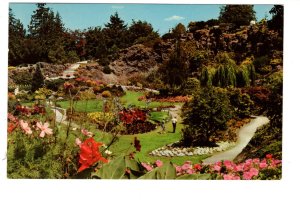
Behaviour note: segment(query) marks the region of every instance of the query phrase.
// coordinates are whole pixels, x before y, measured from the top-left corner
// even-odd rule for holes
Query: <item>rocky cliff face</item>
[[[114,74],[118,76],[125,75],[129,75],[133,73],[140,72],[146,72],[155,67],[158,66],[161,59],[159,55],[151,48],[146,47],[142,44],[138,44],[122,50],[119,53],[119,58],[110,63],[109,66],[114,72]]]

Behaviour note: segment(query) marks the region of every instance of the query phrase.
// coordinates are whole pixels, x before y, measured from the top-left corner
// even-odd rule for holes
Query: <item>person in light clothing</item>
[[[177,120],[176,117],[177,116],[173,116],[172,120],[170,121],[172,121],[173,129],[173,133],[175,133]]]

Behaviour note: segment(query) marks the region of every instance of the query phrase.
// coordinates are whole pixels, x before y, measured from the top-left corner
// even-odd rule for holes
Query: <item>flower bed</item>
[[[216,152],[220,152],[230,148],[234,146],[236,144],[233,142],[220,142],[216,143],[219,146],[215,147],[192,147],[184,148],[176,147],[172,147],[172,145],[165,146],[157,149],[150,152],[149,155],[156,156],[172,157],[181,156],[189,156],[200,155],[211,154]]]

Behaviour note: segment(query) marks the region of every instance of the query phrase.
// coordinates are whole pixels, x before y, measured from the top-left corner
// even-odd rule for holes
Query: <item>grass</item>
[[[124,95],[121,99],[124,103],[125,101],[125,106],[128,107],[129,105],[133,105],[137,107],[146,108],[147,106],[147,102],[145,101],[140,101],[137,99],[145,94],[143,92],[127,91],[126,90],[126,95]],[[153,108],[161,106],[166,106],[173,105],[172,103],[164,102],[150,102],[149,106],[147,107],[152,108]]]
[[[157,122],[161,122],[163,120],[168,121],[169,117],[169,113],[167,112],[151,112],[150,115],[150,120]]]
[[[74,107],[75,111],[80,112],[98,112],[102,111],[102,104],[103,104],[102,100],[96,99],[92,99],[94,100],[89,100],[86,105],[86,101],[81,100],[77,101],[74,102]],[[70,105],[69,101],[61,101],[56,103],[62,107],[62,108],[67,109],[71,106]]]

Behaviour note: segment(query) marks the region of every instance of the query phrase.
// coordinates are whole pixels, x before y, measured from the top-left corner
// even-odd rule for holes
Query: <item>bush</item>
[[[111,68],[110,67],[106,65],[105,67],[104,65],[103,72],[103,73],[107,74],[111,74],[112,72]]]
[[[192,101],[185,104],[183,112],[183,123],[186,125],[182,131],[183,135],[182,141],[184,146],[210,146],[215,144],[209,140],[211,135],[218,130],[226,130],[226,122],[231,118],[232,114],[232,110],[229,99],[224,89],[216,88],[206,88],[195,94]]]
[[[184,85],[182,89],[182,94],[185,95],[191,95],[195,93],[199,92],[200,88],[200,81],[198,79],[194,78],[188,78]]]
[[[57,79],[53,80],[46,80],[45,82],[45,86],[46,88],[51,90],[54,91],[58,91],[59,87],[63,85],[65,81],[62,79]]]
[[[102,97],[106,98],[110,98],[112,96],[110,91],[106,91],[108,90],[104,91],[103,91],[101,95],[102,95]]]

